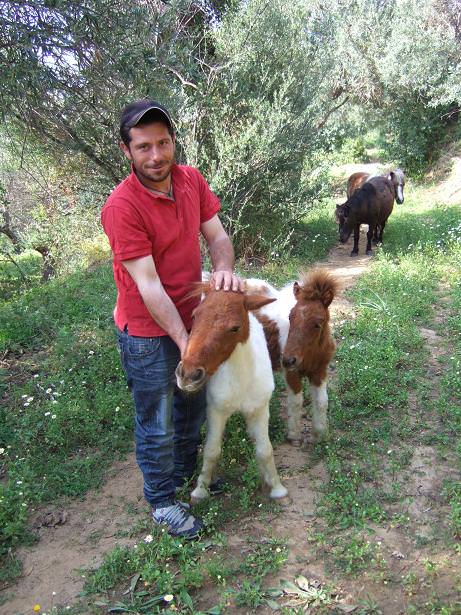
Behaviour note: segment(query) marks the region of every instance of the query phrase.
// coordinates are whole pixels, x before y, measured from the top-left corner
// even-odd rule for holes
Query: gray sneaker
[[[190,514],[189,509],[184,506],[180,501],[170,506],[153,509],[152,514],[154,523],[161,525],[166,525],[168,529],[168,533],[173,536],[182,537],[186,539],[192,539],[197,537],[203,528],[203,523]]]

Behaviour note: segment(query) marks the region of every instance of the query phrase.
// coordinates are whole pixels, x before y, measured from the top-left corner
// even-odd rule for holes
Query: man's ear
[[[131,163],[132,159],[131,154],[129,147],[122,141],[123,142],[120,142],[119,146],[121,150]]]

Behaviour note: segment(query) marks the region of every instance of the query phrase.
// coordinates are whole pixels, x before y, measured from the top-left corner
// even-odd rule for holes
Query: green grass
[[[39,285],[41,280],[42,268],[42,258],[39,253],[32,250],[28,250],[20,254],[9,252],[8,255],[4,253],[0,253],[0,296],[2,302],[8,301],[19,296],[28,289]]]
[[[427,354],[419,327],[431,320],[439,285],[448,278],[458,290],[456,263],[461,249],[461,217],[459,208],[427,208],[417,197],[409,196],[403,206],[396,209],[385,232],[385,243],[373,260],[369,269],[359,280],[350,296],[355,306],[356,317],[344,323],[338,333],[340,343],[336,356],[336,393],[331,404],[333,431],[336,436],[324,451],[330,478],[320,502],[320,509],[329,525],[342,527],[361,526],[371,522],[382,522],[388,518],[385,502],[398,500],[399,486],[394,481],[393,492],[383,490],[382,483],[385,473],[395,478],[408,464],[412,455],[412,430],[409,423],[408,392],[413,389],[421,392]],[[440,412],[446,412],[454,436],[459,439],[459,402],[459,360],[454,356],[448,360],[452,368],[446,374],[447,400],[438,407]],[[459,311],[454,301],[452,326],[460,328]],[[458,525],[458,499],[453,497],[453,524]]]
[[[115,346],[115,338],[111,324],[111,311],[114,293],[111,287],[109,266],[91,274],[80,273],[66,280],[54,280],[47,285],[33,288],[4,305],[0,313],[3,346],[14,359],[10,377],[3,380],[1,386],[6,401],[0,410],[0,464],[7,470],[6,479],[0,486],[0,554],[6,554],[29,535],[27,519],[36,506],[63,496],[78,497],[102,483],[105,469],[117,454],[125,453],[132,445],[132,409]]]

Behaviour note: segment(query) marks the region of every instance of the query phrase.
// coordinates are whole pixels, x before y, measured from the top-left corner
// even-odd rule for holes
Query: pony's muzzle
[[[182,390],[188,392],[193,392],[199,390],[205,382],[206,378],[206,372],[203,367],[199,367],[189,372],[184,369],[183,361],[180,361],[176,369],[175,373],[178,387]]]

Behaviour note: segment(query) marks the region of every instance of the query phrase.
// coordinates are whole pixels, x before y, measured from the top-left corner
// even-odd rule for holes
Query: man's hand
[[[245,288],[245,282],[232,272],[235,260],[232,244],[217,215],[216,215],[201,225],[201,232],[207,243],[210,253],[211,261],[214,271],[210,279],[210,286],[218,290],[220,289],[244,292]]]
[[[226,291],[230,290],[244,292],[245,288],[245,284],[243,280],[236,275],[230,270],[220,270],[212,273],[210,280],[210,286],[216,290],[223,289]]]

